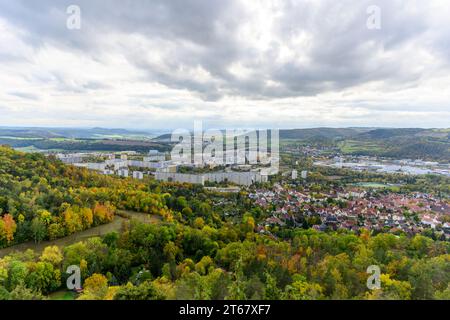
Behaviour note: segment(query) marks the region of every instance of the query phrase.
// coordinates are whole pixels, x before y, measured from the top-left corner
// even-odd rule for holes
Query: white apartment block
[[[117,176],[124,177],[128,177],[129,175],[129,170],[127,169],[119,169],[117,174],[119,175]]]
[[[71,164],[80,163],[83,161],[84,155],[80,154],[57,154],[56,157],[64,163],[67,164]]]
[[[74,163],[74,166],[79,167],[87,168],[87,169],[99,171],[104,171],[106,168],[106,164],[104,163]]]
[[[205,181],[216,182],[231,182],[240,185],[249,186],[255,183],[268,182],[268,176],[255,172],[223,172],[200,174],[188,174],[176,173],[160,172],[156,172],[154,177],[158,180],[163,181],[170,181],[184,183],[200,184],[204,185]]]
[[[143,179],[143,172],[139,171],[134,171],[132,175],[134,179],[138,179],[141,180]]]
[[[144,157],[143,161],[144,160],[146,162],[154,162],[165,161],[166,159],[166,158],[165,154],[159,154],[155,155],[151,155],[147,157]]]

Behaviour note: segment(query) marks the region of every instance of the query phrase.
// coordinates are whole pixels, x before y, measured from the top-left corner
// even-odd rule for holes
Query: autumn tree
[[[45,224],[40,218],[36,217],[32,220],[31,227],[31,231],[35,242],[38,243],[45,239],[47,235],[47,229]]]
[[[63,255],[61,251],[58,246],[49,246],[44,249],[44,250],[39,259],[43,262],[48,262],[52,264],[54,266],[59,266],[63,260]]]
[[[83,295],[78,299],[82,300],[99,300],[103,299],[106,295],[108,291],[108,281],[105,276],[101,274],[95,273],[90,277],[85,280],[84,285],[84,291]]]
[[[3,216],[3,232],[7,242],[9,245],[14,239],[14,234],[16,230],[17,226],[16,223],[13,218],[11,214],[7,214]],[[2,233],[1,229],[0,231],[0,235]]]

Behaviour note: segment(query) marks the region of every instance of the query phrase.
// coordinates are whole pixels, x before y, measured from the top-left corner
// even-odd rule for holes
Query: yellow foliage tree
[[[41,256],[40,255],[40,260],[44,262],[48,262],[50,263],[54,266],[59,266],[61,263],[63,259],[63,255],[60,250],[57,246],[49,246],[44,249],[44,250]]]
[[[108,280],[104,275],[95,273],[90,277],[85,280],[84,285],[84,294],[79,298],[82,300],[101,300],[107,295],[108,291]]]

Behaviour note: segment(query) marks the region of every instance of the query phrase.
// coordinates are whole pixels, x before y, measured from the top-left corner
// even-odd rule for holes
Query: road
[[[85,230],[65,237],[50,241],[44,241],[39,243],[29,242],[19,244],[6,248],[0,249],[0,258],[14,252],[23,252],[31,248],[35,253],[41,254],[45,247],[55,245],[61,248],[77,242],[85,240],[94,237],[101,236],[114,231],[120,231],[123,222],[129,219],[116,215],[114,218],[113,222]],[[160,221],[160,217],[147,214],[127,211],[120,211],[130,216],[134,219],[147,223],[157,223]]]

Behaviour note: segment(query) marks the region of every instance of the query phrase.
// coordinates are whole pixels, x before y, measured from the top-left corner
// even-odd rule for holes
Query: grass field
[[[26,147],[21,147],[13,148],[16,150],[20,152],[32,153],[37,152],[51,152],[49,151],[56,152],[62,152],[65,150],[61,149],[39,149],[34,146],[28,146]]]
[[[390,187],[389,185],[381,183],[371,182],[363,182],[361,183],[357,183],[352,185],[356,186],[370,188],[386,188]]]
[[[359,183],[352,184],[350,185],[364,188],[379,189],[389,189],[393,192],[398,192],[401,185],[397,184],[389,184],[374,182],[361,182]]]
[[[351,140],[347,140],[342,142],[338,145],[341,151],[348,154],[350,153],[363,152],[381,152],[384,150],[383,147],[373,142],[368,142]]]
[[[62,291],[57,291],[50,294],[48,297],[51,300],[75,300],[77,296],[77,294],[76,293],[71,291],[61,290]]]

